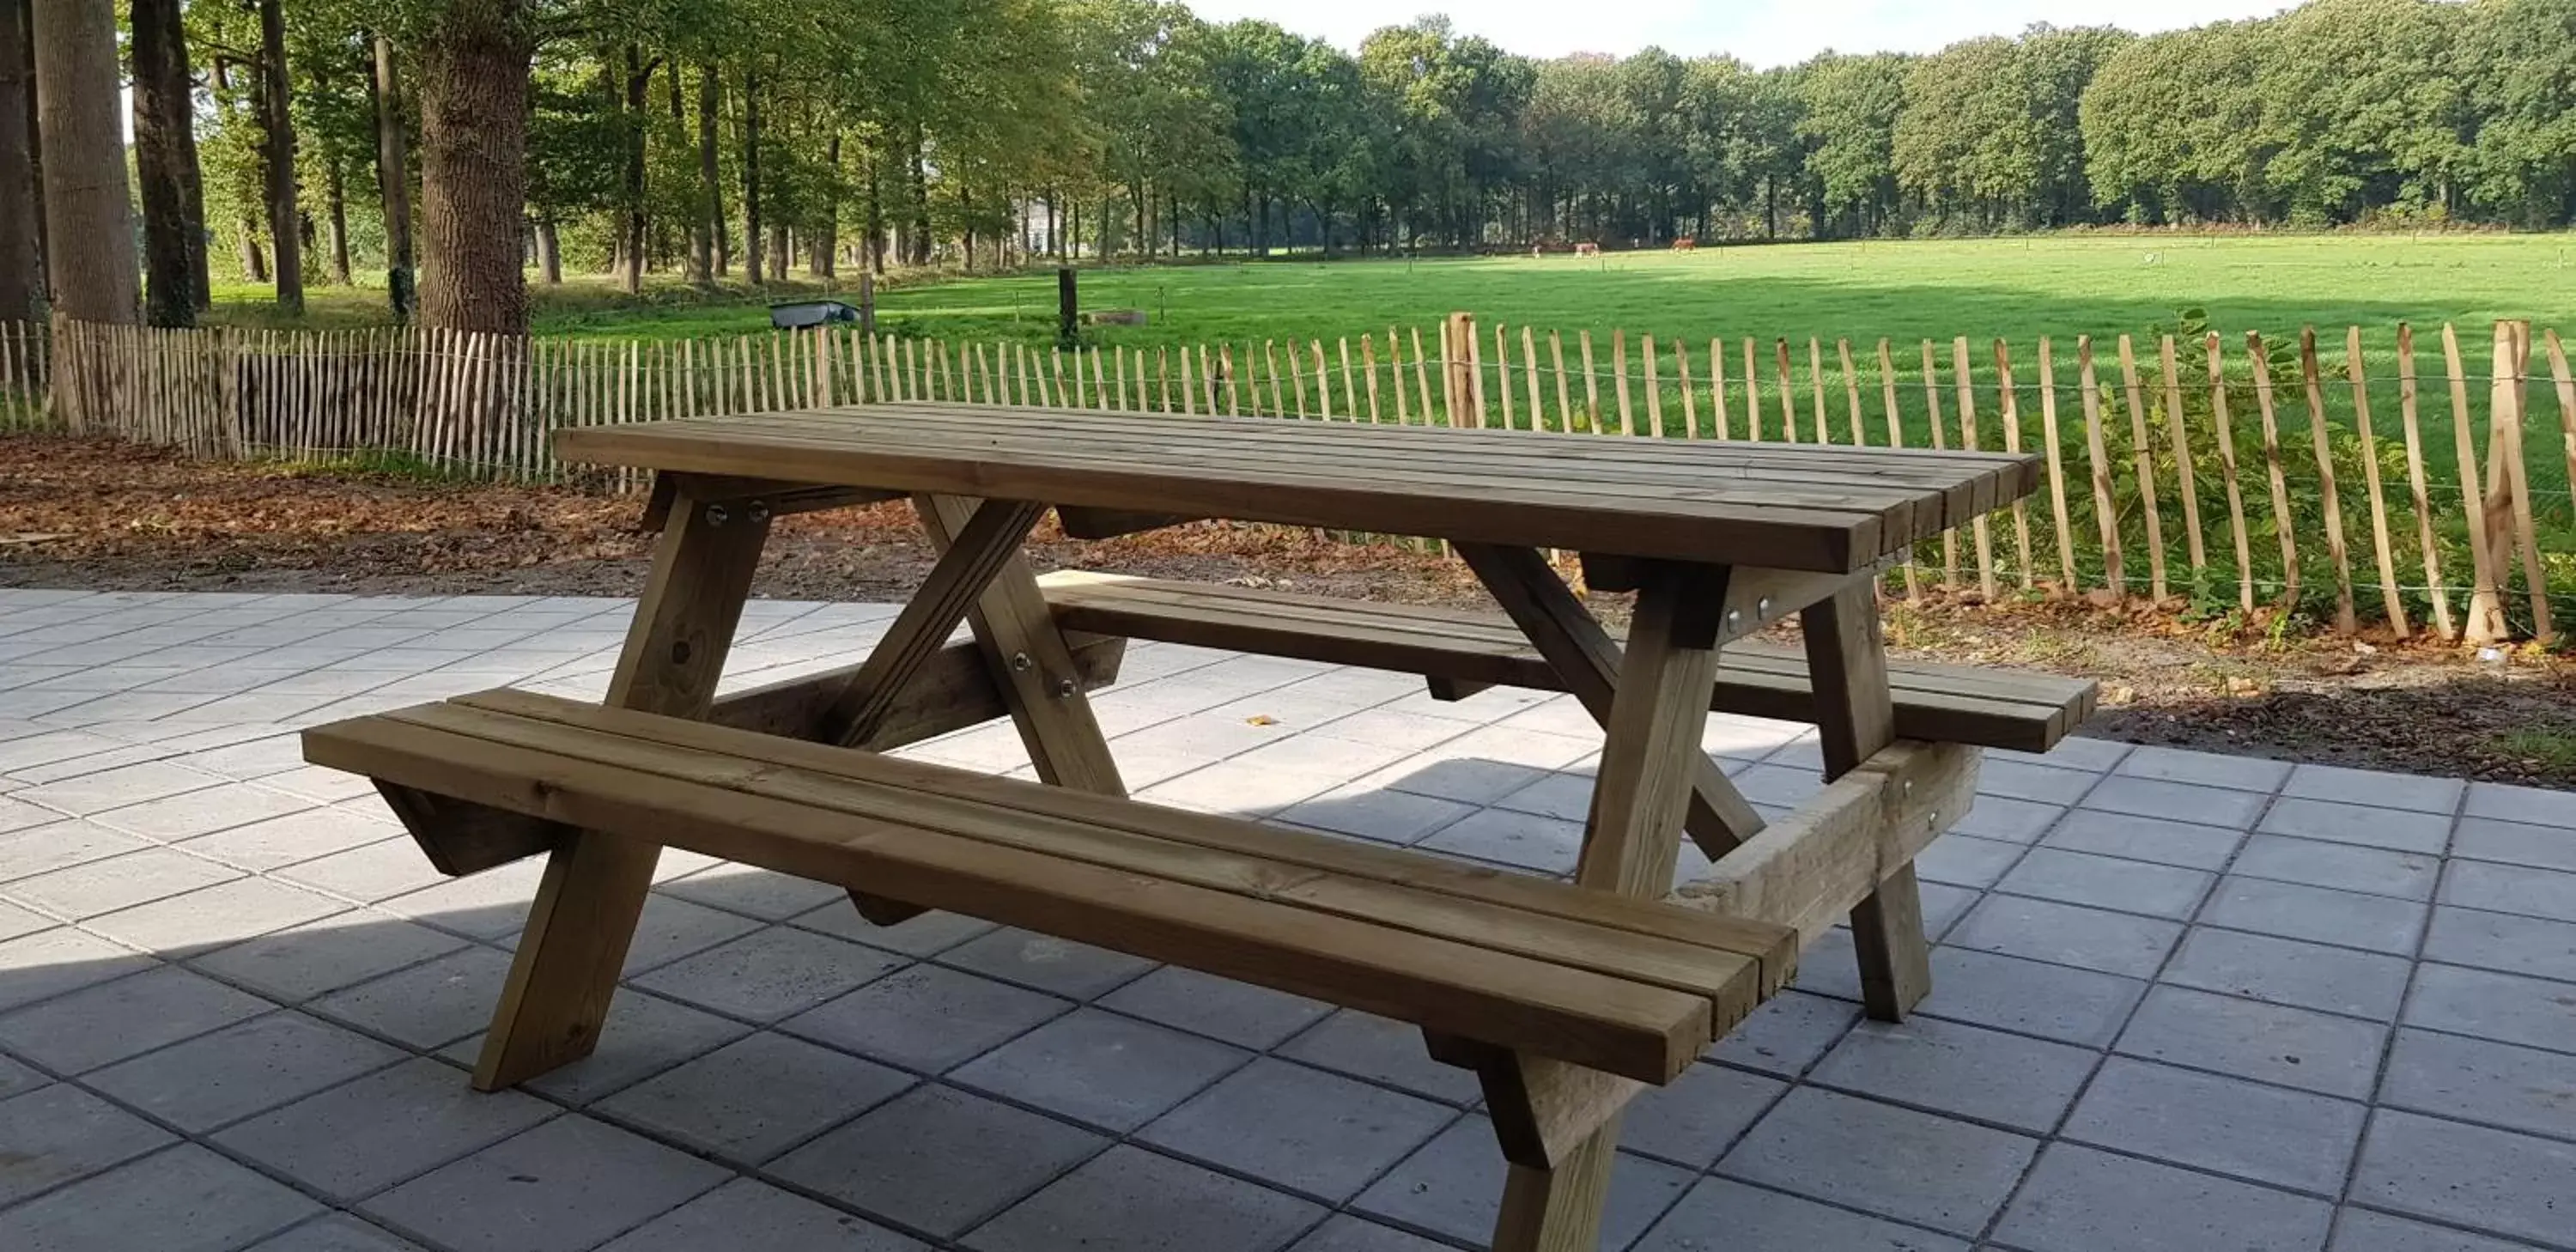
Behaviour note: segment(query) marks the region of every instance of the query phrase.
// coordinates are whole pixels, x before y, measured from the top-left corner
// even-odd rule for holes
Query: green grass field
[[[2132,332],[2198,307],[2223,331],[2295,332],[2300,325],[2377,327],[2527,318],[2544,327],[2576,323],[2576,237],[2525,236],[2221,238],[2053,237],[1700,249],[1695,252],[1401,261],[1277,262],[1087,271],[1082,276],[1084,307],[1144,309],[1150,325],[1104,331],[1103,342],[1143,344],[1347,335],[1392,324],[1427,325],[1454,309],[1515,326],[1697,338],[1716,335],[1897,341],[2055,337]],[[1055,296],[1052,274],[949,282],[888,293],[879,304],[889,325],[940,337],[1041,336],[1051,333]],[[693,310],[670,321],[704,325],[713,310]]]

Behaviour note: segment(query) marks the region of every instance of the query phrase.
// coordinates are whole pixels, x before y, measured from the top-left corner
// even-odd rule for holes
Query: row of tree
[[[702,281],[947,260],[972,265],[1032,254],[1151,257],[1200,250],[1476,248],[2032,229],[2089,223],[2326,225],[2382,216],[2553,227],[2576,222],[2576,0],[2317,0],[2274,18],[2140,37],[2100,27],[1968,40],[1929,55],[1822,55],[1800,65],[1758,70],[1726,56],[1518,57],[1435,18],[1376,31],[1353,54],[1259,21],[1210,24],[1163,0],[128,0],[122,43],[115,0],[0,0],[0,211],[32,200],[40,167],[48,217],[83,225],[42,247],[35,213],[0,212],[0,319],[33,307],[37,255],[52,257],[56,293],[93,272],[133,304],[129,232],[88,229],[126,206],[115,88],[128,75],[151,319],[184,323],[207,299],[212,237],[225,269],[300,307],[304,284],[384,267],[397,314],[409,312],[414,224],[423,241],[422,313],[436,324],[507,330],[525,325],[524,271],[556,282],[567,265],[607,270],[632,291],[655,269]],[[29,51],[42,115],[29,127]]]

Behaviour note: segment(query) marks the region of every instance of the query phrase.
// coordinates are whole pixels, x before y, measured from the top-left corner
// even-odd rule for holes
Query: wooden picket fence
[[[2400,638],[2423,629],[2475,643],[2554,637],[2556,619],[2576,610],[2576,387],[2559,335],[2501,322],[2482,345],[2442,326],[2435,369],[2420,370],[2412,328],[2378,336],[2350,326],[2340,345],[2187,332],[2033,345],[1876,341],[1694,341],[1479,325],[1464,312],[1441,323],[1321,341],[1066,349],[864,335],[850,327],[678,341],[570,341],[410,329],[321,332],[0,326],[0,424],[115,435],[227,458],[399,456],[445,473],[623,489],[636,482],[554,462],[549,432],[571,426],[911,399],[1518,429],[1570,435],[2039,451],[2047,464],[2047,492],[1926,545],[1891,579],[1911,598],[2058,594],[2246,613],[2292,606],[2349,634],[2368,616]],[[2554,407],[2561,439],[2533,437]],[[2364,515],[2369,549],[2354,553]]]

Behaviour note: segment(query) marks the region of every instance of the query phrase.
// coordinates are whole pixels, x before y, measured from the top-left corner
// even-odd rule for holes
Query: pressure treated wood
[[[1056,504],[1250,520],[1824,572],[1849,572],[2035,489],[2040,471],[2036,457],[1651,441],[1567,445],[1514,432],[1156,416],[1085,410],[1000,410],[904,403],[559,431],[556,455],[580,463],[804,481],[890,490],[1043,500]]]
[[[1491,899],[1452,889],[1474,878],[1416,855],[1377,848],[1346,859],[1343,843],[1100,796],[523,693],[499,693],[343,722],[306,733],[309,758],[420,790],[639,841],[648,839],[933,907],[947,908],[1376,1012],[1443,1031],[1649,1082],[1666,1082],[1761,998],[1765,961],[1736,947],[1780,951],[1787,933],[1733,922],[1702,932],[1690,911],[1634,900],[1605,911],[1602,893],[1525,877]]]
[[[593,1050],[646,897],[659,848],[650,841],[610,836],[571,820],[580,832],[558,842],[551,854],[472,1079],[478,1089],[495,1091],[587,1055]],[[656,559],[609,687],[608,705],[683,718],[703,716],[709,710],[768,529],[767,518],[733,517],[699,506],[684,493],[660,537]],[[385,782],[401,779],[361,770]]]
[[[1039,579],[1059,623],[1072,630],[1423,674],[1445,682],[1565,691],[1565,680],[1509,619],[1426,606],[1362,603],[1269,590],[1185,583],[1082,571],[1058,571]],[[2095,709],[2095,684],[2048,675],[1905,661],[1888,664],[1898,737],[2043,752],[2077,728]],[[1711,711],[1792,720],[1812,720],[1815,703],[1806,661],[1795,651],[1739,640],[1723,650],[1712,686]]]

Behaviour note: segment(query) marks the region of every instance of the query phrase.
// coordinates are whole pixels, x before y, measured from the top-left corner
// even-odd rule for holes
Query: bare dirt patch
[[[452,482],[356,469],[192,462],[158,449],[102,441],[0,436],[0,585],[152,590],[463,594],[634,595],[647,571],[650,538],[634,529],[641,499],[560,489]],[[2260,620],[2227,634],[2166,615],[2081,604],[1954,605],[1933,594],[1922,605],[1892,604],[1888,637],[1898,652],[1972,663],[2034,667],[2101,680],[2107,703],[2086,734],[2334,764],[2576,787],[2576,662],[2525,647],[2490,662],[2440,641],[2336,638],[2291,629],[2272,641]],[[1205,581],[1264,581],[1331,596],[1479,606],[1486,600],[1462,567],[1427,552],[1341,542],[1310,530],[1204,523],[1102,542],[1070,541],[1048,524],[1030,552],[1040,568],[1098,568]],[[917,584],[933,556],[902,507],[885,506],[782,519],[754,588],[761,597],[900,600]]]

